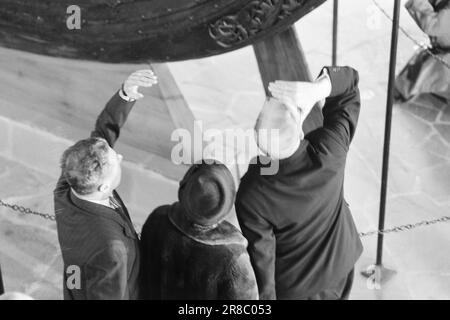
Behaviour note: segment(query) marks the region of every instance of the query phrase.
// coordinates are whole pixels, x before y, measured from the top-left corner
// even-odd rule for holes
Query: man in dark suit
[[[112,149],[127,118],[136,100],[144,96],[138,92],[138,87],[150,87],[158,82],[151,69],[134,72],[124,83],[122,89],[113,96],[99,116],[90,138],[79,141],[64,152],[61,161],[62,173],[54,193],[54,199],[58,236],[64,263],[64,299],[74,300],[85,299],[136,299],[140,297],[138,286],[140,274],[140,243],[127,209],[115,189],[120,185],[122,156]]]
[[[360,100],[358,86],[358,72],[348,67],[325,68],[318,79],[313,83],[277,81],[269,85],[269,89],[274,97],[265,104],[255,127],[258,146],[270,160],[279,162],[279,171],[273,175],[261,175],[264,160],[250,166],[248,171],[242,179],[236,201],[237,215],[244,235],[249,242],[249,252],[257,280],[261,299],[347,299],[352,285],[354,265],[362,251],[362,246],[348,206],[345,200],[343,187],[346,158],[350,143],[354,135],[359,114]],[[302,129],[302,123],[316,103],[326,98],[326,102],[323,108],[324,122],[322,127],[304,136]],[[279,134],[268,138],[259,133],[277,129]]]

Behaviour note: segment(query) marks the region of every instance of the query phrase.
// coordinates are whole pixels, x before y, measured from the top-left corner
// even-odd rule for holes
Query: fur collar
[[[247,247],[247,241],[242,234],[237,228],[227,221],[223,221],[215,225],[209,227],[205,227],[194,223],[187,219],[185,214],[178,201],[170,207],[168,217],[172,224],[181,232],[193,240],[208,245],[241,245]]]

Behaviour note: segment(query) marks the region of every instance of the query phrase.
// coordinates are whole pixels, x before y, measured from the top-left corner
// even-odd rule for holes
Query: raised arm
[[[449,24],[448,19],[450,19],[450,10],[443,10],[436,12],[431,4],[428,0],[410,0],[404,5],[412,17],[421,29],[428,35],[434,37],[442,37],[449,32],[448,28]]]
[[[322,111],[324,116],[324,121],[323,128],[326,130],[330,137],[334,139],[347,151],[352,140],[355,132],[359,116],[360,108],[360,96],[358,86],[359,79],[358,72],[352,68],[348,67],[328,67],[327,70],[331,83],[331,92],[328,97]]]
[[[274,97],[284,103],[291,112],[295,113],[300,122],[304,121],[316,103],[325,99],[325,103],[322,110],[324,117],[324,122],[323,127],[310,133],[308,137],[312,141],[322,144],[327,150],[334,154],[340,153],[343,154],[347,151],[354,134],[358,119],[360,106],[360,99],[358,87],[358,75],[357,71],[349,67],[325,67],[316,81],[312,82],[301,82],[277,81],[269,85],[269,89]]]
[[[122,87],[109,101],[98,117],[96,122],[94,131],[91,133],[91,137],[97,137],[104,138],[112,148],[120,135],[120,130],[126,121],[129,114],[136,100],[140,99],[144,96],[137,91],[139,87],[150,87],[158,82],[157,81],[156,77],[151,70],[140,70],[130,75],[124,83]]]
[[[131,110],[136,100],[140,99],[144,96],[137,91],[140,86],[145,87],[150,87],[157,83],[157,79],[151,70],[140,70],[130,75],[123,84],[121,89],[112,97],[98,117],[96,121],[95,128],[90,137],[99,137],[105,139],[112,148],[120,135],[120,130],[126,121],[129,113]],[[62,193],[69,187],[63,175],[61,174],[54,192],[56,194]]]

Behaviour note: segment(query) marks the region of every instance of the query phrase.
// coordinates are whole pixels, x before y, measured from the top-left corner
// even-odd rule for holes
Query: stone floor
[[[35,216],[19,214],[8,209],[0,207],[0,257],[5,289],[23,292],[39,299],[57,299],[62,297],[62,262],[58,243],[55,223]],[[0,157],[0,192],[2,200],[11,203],[17,203],[40,212],[53,213],[53,207],[51,191],[55,183],[54,177],[26,167],[13,161]]]
[[[376,229],[378,213],[391,23],[373,6],[371,0],[348,1],[340,1],[339,64],[352,66],[359,70],[362,101],[362,109],[358,129],[348,157],[346,177],[346,197],[351,206],[358,229],[364,231]],[[393,119],[386,227],[417,222],[450,214],[450,106],[437,103],[437,107],[429,106],[420,98],[394,107]],[[203,120],[206,128],[251,128],[265,98],[257,70],[257,66],[251,47],[221,56],[170,64],[170,68],[197,119]],[[450,299],[450,223],[442,223],[400,233],[385,236],[384,259],[385,265],[398,271],[396,276],[379,290],[372,290],[359,272],[375,261],[376,237],[363,237],[364,252],[356,267],[357,273],[351,299]],[[26,292],[40,299],[61,299],[61,263],[54,224],[35,217],[18,215],[8,209],[0,208],[0,256],[6,289]],[[0,157],[0,199],[19,203],[44,212],[52,212],[51,191],[56,178],[44,170],[34,169]],[[296,26],[313,74],[317,74],[322,66],[330,63],[332,2],[329,1],[299,22]],[[138,182],[132,182],[127,186],[149,191],[149,203],[156,205],[175,198],[175,185],[151,175],[143,177],[135,175]],[[413,54],[414,44],[404,36],[399,36],[398,71]],[[420,41],[425,39],[405,10],[401,10],[402,26]],[[142,222],[151,205],[136,209],[135,219]],[[388,12],[392,12],[392,0],[378,0]]]

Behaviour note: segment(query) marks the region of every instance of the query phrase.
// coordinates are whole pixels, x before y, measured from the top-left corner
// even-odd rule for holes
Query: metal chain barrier
[[[364,237],[373,235],[378,234],[383,234],[396,233],[400,232],[414,229],[419,227],[432,225],[437,223],[446,222],[450,221],[450,216],[444,216],[442,217],[437,219],[431,220],[426,220],[413,224],[409,224],[398,226],[388,229],[381,230],[377,230],[366,232],[359,233],[359,237]]]
[[[437,55],[432,52],[429,47],[417,40],[407,32],[404,28],[400,26],[399,29],[403,34],[418,46],[425,50],[430,56],[440,62],[448,69],[450,69],[450,64],[449,64],[443,59]],[[372,1],[377,8],[381,11],[386,18],[392,22],[394,22],[392,18],[376,0],[372,0]]]
[[[9,208],[14,211],[24,214],[27,214],[36,215],[48,220],[55,221],[55,216],[53,215],[37,212],[25,207],[14,204],[10,204],[3,202],[0,198],[0,208],[1,206]]]
[[[6,207],[14,211],[24,214],[29,214],[38,216],[51,221],[55,221],[56,219],[55,215],[46,214],[31,210],[30,208],[27,208],[19,205],[6,203],[0,199],[0,207]],[[140,230],[141,228],[139,225],[133,224],[136,230]],[[141,234],[140,232],[137,233],[138,235],[140,239]]]
[[[427,226],[450,221],[450,216],[444,216],[439,218],[431,220],[426,220],[413,224],[407,224],[394,227],[389,229],[368,231],[369,232],[362,232],[358,234],[361,237],[365,237],[374,235],[379,234],[383,234],[396,233],[411,230],[420,227]],[[29,214],[36,215],[48,220],[55,221],[55,216],[34,211],[28,208],[14,204],[9,204],[4,202],[0,199],[0,206],[9,208],[14,211],[19,212],[23,214]],[[135,224],[134,223],[134,227],[139,230],[140,230],[140,226]],[[140,232],[138,234],[140,238]]]

